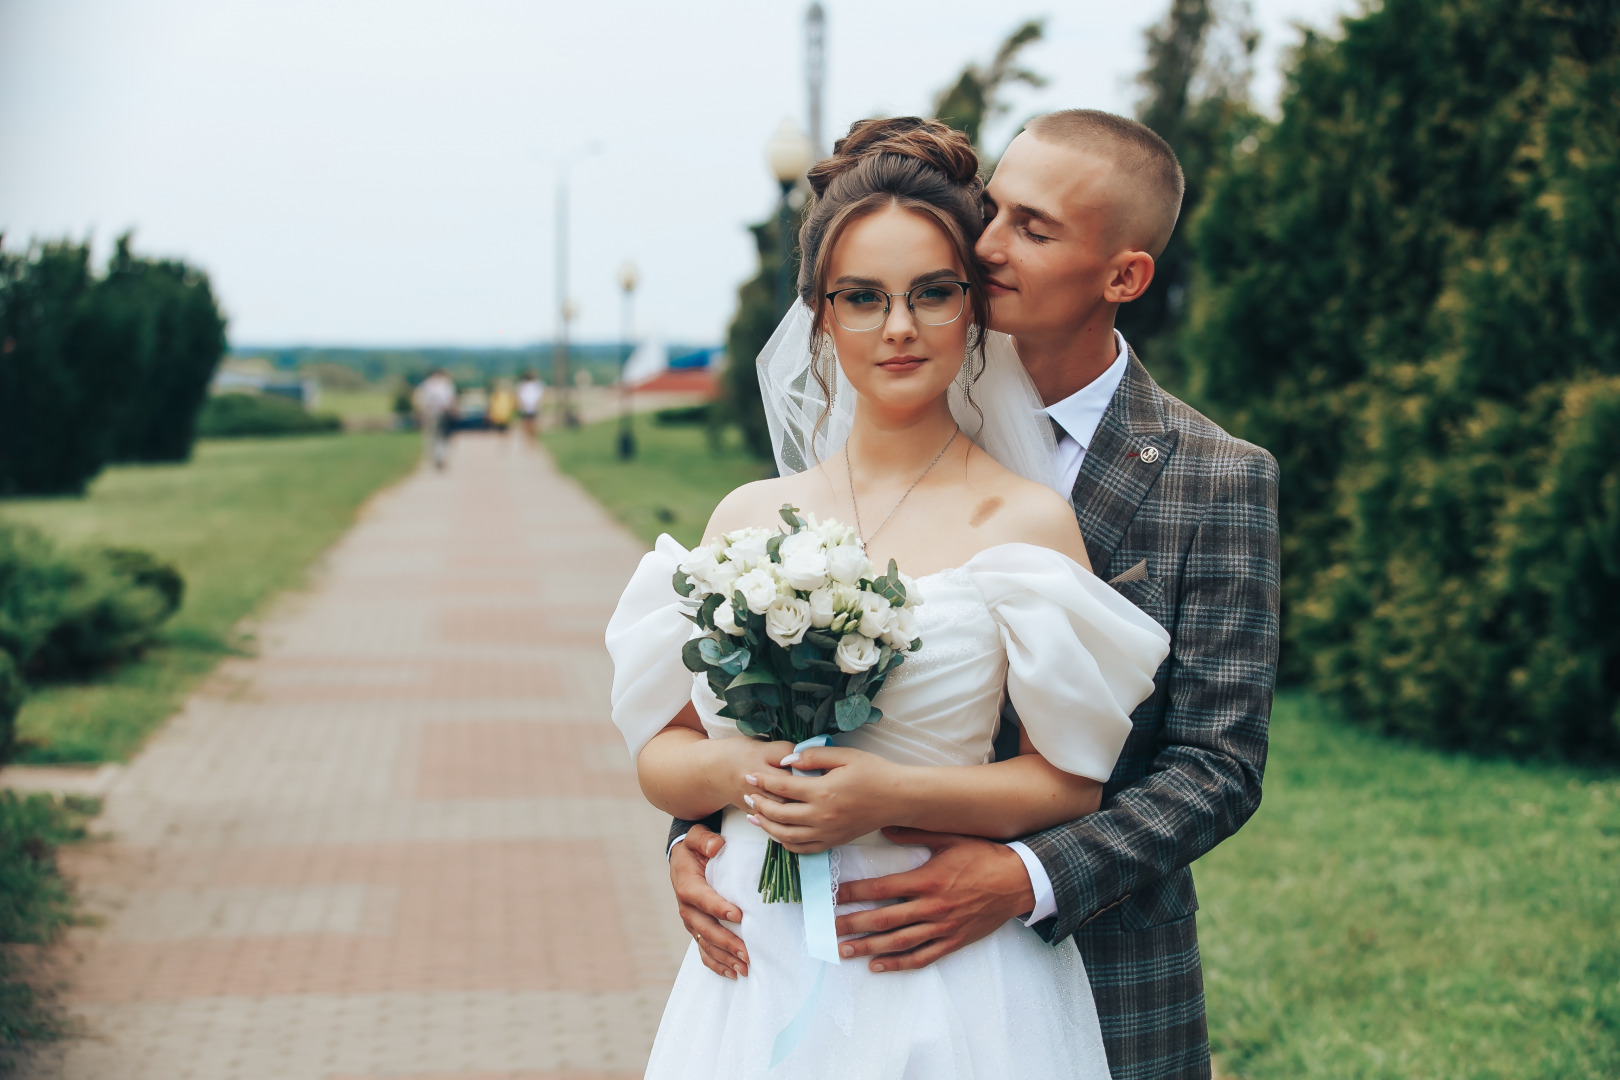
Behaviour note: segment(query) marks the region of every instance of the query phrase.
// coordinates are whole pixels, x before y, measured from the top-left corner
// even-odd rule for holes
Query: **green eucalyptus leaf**
[[[784,503],[780,508],[779,513],[783,521],[796,532],[806,527],[804,521],[798,516],[798,508],[788,503]]]
[[[705,598],[694,621],[707,629],[718,629],[714,621],[714,613],[724,601],[723,597],[718,593],[714,593]]]
[[[708,665],[701,651],[703,643],[713,639],[705,638],[694,638],[687,641],[682,647],[681,652],[683,663],[690,672],[701,673],[708,670]]]
[[[834,714],[838,729],[843,732],[853,731],[867,722],[873,710],[869,699],[862,693],[839,699],[834,706]]]
[[[695,589],[695,585],[684,571],[677,570],[673,576],[673,586],[676,593],[683,597],[689,597]]]
[[[839,642],[836,636],[823,630],[812,629],[808,630],[801,644],[806,644],[824,649],[835,650]]]
[[[779,554],[781,544],[786,537],[786,534],[777,533],[770,538],[767,542],[767,552],[768,556],[772,562],[777,563],[781,562],[780,552]]]

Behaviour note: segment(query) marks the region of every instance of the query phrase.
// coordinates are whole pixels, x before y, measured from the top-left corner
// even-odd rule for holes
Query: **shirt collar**
[[[1128,349],[1122,334],[1116,329],[1114,335],[1118,348],[1117,356],[1111,365],[1089,384],[1064,399],[1045,408],[1045,413],[1060,424],[1066,433],[1082,448],[1088,448],[1103,417],[1123,378],[1128,361]]]

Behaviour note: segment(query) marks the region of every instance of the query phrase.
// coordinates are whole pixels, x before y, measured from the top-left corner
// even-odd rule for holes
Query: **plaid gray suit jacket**
[[[1239,828],[1259,805],[1279,638],[1279,546],[1276,461],[1265,450],[1237,439],[1157,386],[1132,350],[1126,372],[1086,454],[1072,500],[1095,572],[1114,586],[1172,633],[1171,652],[1155,677],[1155,693],[1133,713],[1133,729],[1105,791],[1099,812],[1023,839],[1050,875],[1058,911],[1034,929],[1060,948],[1072,937],[1082,953],[1097,1004],[1113,1080],[1191,1080],[1211,1074],[1190,864]],[[691,824],[676,821],[671,841]]]
[[[1034,928],[1051,943],[1073,936],[1086,963],[1115,1080],[1207,1077],[1210,1070],[1190,864],[1238,829],[1259,806],[1279,639],[1279,545],[1276,462],[1265,450],[1234,438],[1158,386],[1132,351],[1125,376],[1086,453],[1072,499],[1094,569],[1106,582],[1127,575],[1115,588],[1171,631],[1171,652],[1155,677],[1155,693],[1133,713],[1133,728],[1096,813],[1024,839],[1052,878],[1058,913]]]

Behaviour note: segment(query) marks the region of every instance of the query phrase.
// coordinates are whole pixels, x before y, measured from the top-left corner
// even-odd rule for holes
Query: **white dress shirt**
[[[1063,428],[1064,435],[1056,447],[1057,464],[1064,491],[1072,493],[1090,443],[1123,378],[1128,361],[1126,341],[1116,328],[1117,355],[1112,364],[1097,378],[1068,397],[1046,408],[1044,412]],[[1050,878],[1037,856],[1023,842],[1015,841],[1008,844],[1021,858],[1029,875],[1035,896],[1035,906],[1024,922],[1031,926],[1057,912],[1055,894]]]
[[[1123,378],[1128,361],[1128,349],[1124,338],[1116,328],[1114,332],[1117,349],[1116,359],[1100,376],[1068,397],[1046,408],[1044,412],[1063,428],[1064,436],[1056,446],[1057,463],[1064,490],[1072,493],[1089,446]],[[1020,856],[1030,878],[1035,898],[1034,908],[1023,921],[1028,927],[1057,913],[1055,892],[1048,874],[1038,857],[1022,842],[1014,841],[1006,845]],[[682,834],[670,842],[669,851],[686,837]]]

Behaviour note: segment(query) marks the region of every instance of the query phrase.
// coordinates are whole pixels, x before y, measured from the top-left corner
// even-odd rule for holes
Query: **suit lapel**
[[[1095,572],[1104,576],[1108,563],[1176,445],[1179,433],[1166,429],[1159,406],[1161,391],[1131,349],[1127,369],[1086,453],[1071,498]]]

